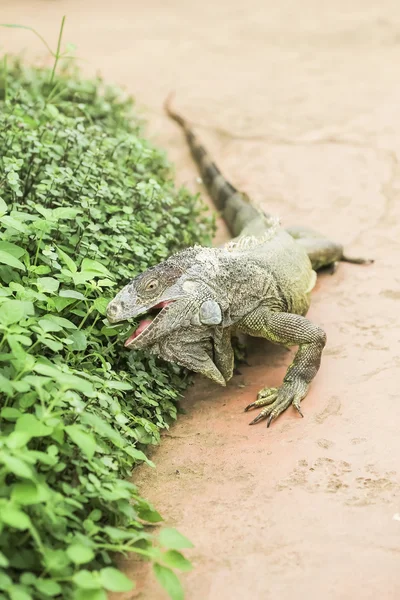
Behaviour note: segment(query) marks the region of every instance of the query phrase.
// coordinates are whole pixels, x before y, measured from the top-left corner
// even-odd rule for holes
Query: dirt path
[[[47,39],[55,41],[61,14],[68,14],[65,40],[75,43],[89,73],[99,68],[106,79],[124,84],[144,108],[155,140],[166,148],[177,166],[177,179],[197,190],[196,173],[179,130],[162,116],[161,102],[171,89],[177,90],[177,106],[194,122],[212,127],[198,130],[231,180],[288,223],[305,223],[343,241],[352,253],[373,256],[377,263],[368,269],[342,264],[334,277],[320,277],[309,316],[328,332],[328,344],[320,372],[304,405],[304,420],[290,410],[267,431],[264,424],[248,428],[249,416],[241,411],[263,384],[279,384],[290,358],[285,351],[260,343],[251,348],[249,363],[225,390],[200,382],[189,391],[183,405],[186,411],[155,453],[156,472],[141,468],[135,477],[143,491],[171,523],[192,539],[195,570],[183,577],[188,600],[290,599],[359,600],[400,598],[400,497],[399,301],[400,177],[400,6],[397,0],[340,0],[334,3],[269,1],[203,3],[153,0],[149,2],[83,0],[2,0],[1,21],[22,23],[38,28]],[[41,44],[26,31],[1,31],[0,44],[10,51],[27,47],[31,56],[43,56]],[[166,597],[145,569],[140,569],[140,584],[147,579],[145,592],[128,595],[146,600],[161,600]],[[138,567],[127,562],[126,571],[138,574]]]

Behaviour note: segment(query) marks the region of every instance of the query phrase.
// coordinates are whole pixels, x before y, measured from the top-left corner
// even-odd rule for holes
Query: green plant
[[[162,518],[140,495],[135,485],[127,480],[136,461],[152,464],[143,453],[145,445],[159,442],[159,431],[177,416],[176,402],[189,381],[187,373],[175,366],[123,349],[127,328],[111,327],[104,318],[106,305],[114,293],[129,278],[177,250],[194,243],[209,244],[213,226],[196,198],[183,189],[175,190],[165,155],[144,140],[141,125],[131,112],[132,101],[117,90],[104,86],[100,80],[86,81],[64,68],[57,76],[57,94],[53,94],[55,82],[51,71],[24,67],[20,61],[4,60],[0,75],[0,425],[0,599],[23,600],[57,597],[78,600],[103,600],[107,590],[123,591],[133,584],[112,565],[114,552],[135,552],[153,561],[156,576],[175,600],[183,597],[180,583],[172,569],[189,570],[190,564],[179,551],[191,544],[175,530],[164,529],[157,538],[147,526]]]

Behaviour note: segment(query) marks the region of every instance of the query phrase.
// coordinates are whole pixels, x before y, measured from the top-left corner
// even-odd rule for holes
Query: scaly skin
[[[223,386],[232,377],[233,365],[232,334],[241,332],[287,346],[298,346],[298,350],[280,388],[263,388],[255,401],[244,409],[264,407],[251,424],[267,419],[268,425],[292,404],[302,416],[300,404],[319,368],[323,349],[326,343],[326,332],[305,318],[310,304],[310,293],[316,281],[315,270],[332,265],[341,260],[360,263],[369,261],[345,258],[341,246],[308,229],[294,228],[287,231],[281,228],[278,221],[265,214],[225,179],[182,117],[173,112],[167,104],[166,111],[183,129],[193,156],[198,165],[203,181],[215,203],[236,238],[221,248],[203,248],[199,246],[182,251],[137,277],[120,291],[108,307],[107,317],[113,323],[141,315],[154,308],[162,309],[153,321],[137,335],[126,342],[129,348],[145,348],[168,360],[200,373]]]

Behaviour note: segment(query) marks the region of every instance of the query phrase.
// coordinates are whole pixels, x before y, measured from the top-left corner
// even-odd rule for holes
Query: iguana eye
[[[148,291],[154,291],[158,286],[158,280],[154,279],[151,279],[146,285],[145,290]]]

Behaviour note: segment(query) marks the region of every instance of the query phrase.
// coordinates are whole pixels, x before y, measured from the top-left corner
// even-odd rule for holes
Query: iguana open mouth
[[[128,347],[133,344],[133,343],[153,322],[160,315],[163,310],[173,302],[172,300],[168,301],[164,301],[150,308],[146,314],[146,318],[140,320],[139,325],[127,340],[125,341],[124,346]],[[153,314],[149,313],[153,312]]]

